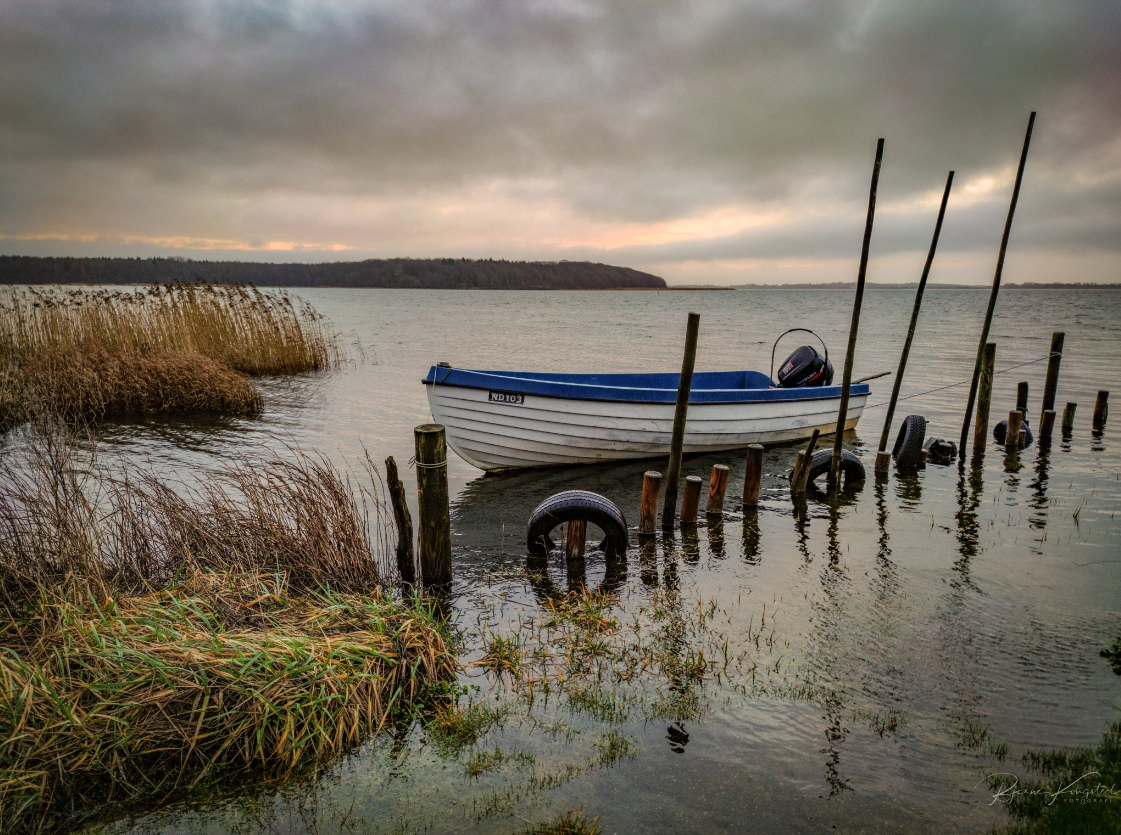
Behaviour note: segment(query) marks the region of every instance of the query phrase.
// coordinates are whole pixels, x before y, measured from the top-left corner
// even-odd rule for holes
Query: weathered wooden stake
[[[729,476],[729,468],[725,465],[718,464],[713,466],[710,478],[710,484],[708,500],[706,507],[706,515],[722,515],[726,489]]]
[[[816,428],[811,435],[810,439],[804,452],[803,466],[800,471],[796,491],[797,493],[802,494],[807,490],[809,479],[809,475],[816,446],[820,433]]]
[[[424,424],[414,429],[419,514],[418,527],[418,546],[421,580],[426,588],[451,585],[452,577],[450,511],[447,472],[447,452],[444,426],[437,424]]]
[[[1072,433],[1077,404],[1074,402],[1068,402],[1065,406],[1062,418],[1061,430],[1064,436],[1068,436]]]
[[[982,367],[978,394],[976,419],[973,448],[975,456],[983,453],[987,445],[988,427],[995,363],[996,343],[991,342],[986,344],[982,359]]]
[[[1005,439],[1005,447],[1007,451],[1011,451],[1020,447],[1020,432],[1023,413],[1017,410],[1011,410],[1008,415]]]
[[[764,450],[763,446],[759,444],[753,444],[748,447],[746,455],[745,468],[745,477],[742,498],[742,504],[744,508],[756,507],[759,503],[761,488],[762,465]]]
[[[1099,390],[1096,398],[1092,420],[1092,429],[1099,431],[1104,430],[1108,415],[1108,400],[1109,392],[1106,390]]]
[[[696,356],[700,315],[691,311],[688,315],[686,338],[676,404],[666,482],[662,521],[663,528],[672,529],[675,517],[682,456],[689,398]]]
[[[797,493],[799,485],[801,481],[801,474],[804,466],[806,466],[805,454],[805,450],[798,450],[794,467],[790,478],[790,482],[792,494]]]
[[[1011,227],[1021,187],[1029,147],[1036,115],[1034,110],[1030,115],[1005,225],[999,249],[996,270],[980,337],[959,444],[959,452],[960,460],[964,461],[970,424],[972,420],[974,406],[992,319],[998,295]]]
[[[571,520],[567,525],[565,543],[565,550],[566,560],[576,560],[583,559],[585,555],[587,521],[583,520]]]
[[[413,529],[411,517],[407,505],[405,488],[401,481],[395,459],[391,456],[386,459],[387,484],[398,537],[396,551],[396,559],[399,575],[402,582],[408,585],[415,585],[415,556],[413,542]]]
[[[703,483],[701,477],[694,475],[686,477],[682,498],[680,522],[682,526],[696,524],[698,514],[700,494]]]
[[[1052,436],[1056,415],[1054,409],[1047,409],[1042,414],[1038,429],[1040,449],[1050,446],[1052,440]]]
[[[1051,345],[1043,395],[1041,415],[1041,426],[1043,412],[1054,409],[1061,360],[1063,351],[1065,336],[1065,332],[1054,332],[1052,336]]]
[[[644,473],[640,506],[639,531],[639,536],[651,536],[655,534],[657,522],[657,512],[662,474],[656,471],[648,471]]]
[[[1027,381],[1022,381],[1017,384],[1017,391],[1016,410],[1022,412],[1026,417],[1027,413],[1027,406],[1029,390],[1029,385]]]
[[[851,321],[843,376],[841,400],[839,409],[832,461],[829,473],[829,487],[840,486],[843,435],[845,430],[860,316],[875,209],[878,180],[882,161],[884,141],[881,137],[878,141],[871,183],[869,200],[854,302]],[[809,467],[809,458],[804,464]]]
[[[934,230],[932,239],[916,293],[907,335],[903,346],[883,427],[879,444],[875,471],[882,474],[889,472],[890,462],[890,453],[885,453],[890,434],[893,418],[917,324],[925,288],[937,247],[955,172],[951,170],[948,175]]]

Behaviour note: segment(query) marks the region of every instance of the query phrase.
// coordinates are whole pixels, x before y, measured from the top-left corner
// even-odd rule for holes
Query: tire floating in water
[[[864,482],[866,477],[864,465],[855,454],[847,450],[842,450],[841,468],[842,484],[845,489],[855,487]],[[826,449],[815,452],[811,460],[807,482],[812,483],[818,478],[824,475],[828,476],[834,451]]]
[[[923,448],[927,455],[927,461],[934,464],[945,465],[951,464],[956,459],[957,451],[957,444],[940,438],[932,438],[926,440]]]
[[[604,531],[606,537],[596,546],[608,560],[625,555],[628,546],[627,523],[622,513],[614,503],[599,494],[582,490],[570,490],[553,495],[542,502],[532,513],[529,521],[527,535],[527,550],[530,557],[544,558],[559,547],[549,535],[559,525],[570,521],[583,520],[596,525]]]
[[[918,467],[922,462],[922,453],[927,423],[925,418],[920,415],[907,415],[901,425],[893,448],[892,455],[898,467]]]
[[[993,429],[993,435],[994,439],[998,444],[1005,445],[1007,432],[1007,418],[996,424]],[[1021,421],[1021,427],[1024,431],[1025,436],[1025,440],[1021,448],[1029,447],[1034,441],[1034,437],[1026,418]]]

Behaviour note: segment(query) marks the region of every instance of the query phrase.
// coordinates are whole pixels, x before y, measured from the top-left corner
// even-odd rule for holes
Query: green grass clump
[[[129,806],[162,800],[223,777],[279,778],[352,747],[380,729],[396,711],[424,702],[431,683],[449,679],[455,666],[445,630],[428,610],[418,605],[401,605],[381,595],[347,595],[324,590],[293,596],[283,575],[192,570],[170,588],[138,595],[120,594],[104,599],[77,587],[45,592],[0,630],[0,819],[15,830],[40,831],[64,828],[97,815],[110,804]]]
[[[528,826],[524,831],[526,835],[599,835],[603,832],[598,823],[598,817],[590,819],[586,817],[582,810],[571,811],[548,822]]]

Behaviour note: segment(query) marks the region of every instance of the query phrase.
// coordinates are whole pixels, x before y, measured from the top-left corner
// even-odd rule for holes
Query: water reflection
[[[761,548],[762,540],[760,526],[759,513],[757,508],[747,508],[744,512],[742,527],[742,547],[744,559],[747,564],[754,566],[759,565],[761,560]]]
[[[954,562],[954,568],[957,578],[953,583],[968,587],[973,586],[970,574],[972,560],[979,552],[980,527],[978,513],[983,491],[983,475],[984,453],[972,455],[967,477],[964,467],[959,467],[959,476],[957,484],[957,509],[956,513],[958,550],[958,557]]]

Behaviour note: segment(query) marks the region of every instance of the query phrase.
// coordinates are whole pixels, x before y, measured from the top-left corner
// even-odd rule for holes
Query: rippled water
[[[1093,437],[1089,418],[1097,389],[1121,390],[1121,293],[1106,291],[1004,291],[993,326],[998,370],[1046,357],[1052,330],[1067,333],[1057,403],[1079,403],[1074,435],[1043,455],[1034,446],[1010,463],[992,443],[981,470],[931,466],[916,477],[868,483],[853,500],[834,506],[812,501],[803,519],[794,514],[786,482],[796,448],[767,449],[762,508],[745,518],[733,499],[742,489],[742,459],[725,452],[687,460],[684,472],[706,475],[715,462],[732,466],[725,519],[645,552],[635,547],[611,611],[624,624],[662,607],[684,622],[712,601],[728,651],[755,659],[757,675],[731,675],[705,688],[700,707],[670,733],[671,716],[644,709],[609,720],[559,700],[516,712],[476,746],[534,754],[536,771],[513,765],[470,778],[458,758],[439,752],[418,728],[395,741],[379,739],[315,779],[280,793],[163,813],[116,829],[206,832],[270,828],[275,831],[520,831],[527,821],[581,807],[609,832],[979,832],[1005,822],[1002,809],[979,782],[995,770],[1025,774],[1020,758],[1027,750],[1092,745],[1117,714],[1121,683],[1098,654],[1121,633],[1121,523],[1115,517],[1121,467],[1116,425]],[[409,460],[413,426],[429,419],[421,376],[442,359],[462,367],[588,371],[676,370],[688,311],[702,314],[698,369],[769,368],[771,341],[786,327],[812,327],[824,337],[841,369],[852,291],[602,292],[587,293],[300,290],[352,340],[353,364],[338,373],[265,383],[267,408],[259,420],[108,426],[103,436],[105,454],[151,461],[168,472],[183,472],[216,459],[294,443],[347,461],[363,452]],[[451,456],[457,624],[463,631],[467,661],[479,656],[479,622],[501,632],[537,615],[546,589],[520,576],[526,521],[535,504],[558,490],[583,487],[609,496],[634,524],[644,463],[488,476]],[[901,403],[896,416],[924,414],[932,434],[957,440],[967,387],[945,387],[969,377],[987,293],[935,290],[928,292],[902,396],[942,389]],[[895,368],[914,292],[878,289],[866,295],[855,370],[857,376]],[[633,757],[542,782],[585,755],[589,740],[612,729],[633,742]],[[1014,408],[1016,382],[1029,381],[1032,427],[1038,418],[1045,362],[997,374],[992,413]],[[846,441],[870,467],[885,409],[872,407]],[[476,666],[462,676],[497,704],[513,697]],[[887,400],[891,378],[874,382],[870,405]],[[574,730],[567,737],[541,728],[560,720]],[[589,561],[590,583],[604,573]],[[799,342],[780,345],[779,360]]]

